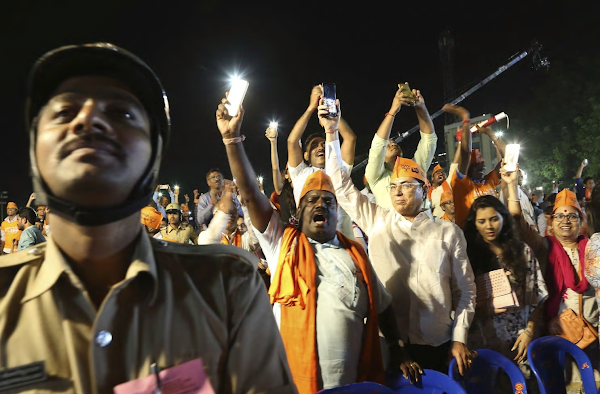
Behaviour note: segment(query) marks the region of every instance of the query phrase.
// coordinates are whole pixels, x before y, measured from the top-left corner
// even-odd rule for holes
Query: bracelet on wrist
[[[395,115],[390,113],[391,112],[386,112],[384,116],[392,116],[390,117],[395,118]]]
[[[246,138],[246,136],[244,135],[240,135],[242,136],[231,138],[223,138],[223,141],[224,145],[229,145],[243,142]]]
[[[466,119],[462,121],[462,124],[470,124],[471,120],[470,122],[470,119]]]
[[[334,133],[340,131],[337,129],[333,129],[328,131],[326,129],[325,133],[327,134],[330,133]]]

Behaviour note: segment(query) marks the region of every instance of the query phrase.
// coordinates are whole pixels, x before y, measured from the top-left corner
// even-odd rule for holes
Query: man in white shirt
[[[223,138],[232,174],[236,181],[271,271],[272,284],[269,291],[295,383],[300,394],[311,394],[323,389],[360,381],[383,381],[383,369],[378,330],[384,334],[396,366],[400,365],[405,375],[415,377],[420,371],[418,364],[406,357],[399,343],[399,335],[389,295],[379,281],[363,248],[337,231],[337,204],[330,178],[322,171],[313,172],[300,187],[298,212],[299,228],[281,222],[279,213],[273,209],[269,200],[259,189],[254,171],[247,157],[240,132],[244,112],[241,106],[236,117],[230,117],[224,105],[228,101],[224,98],[216,113],[218,127]]]
[[[475,290],[474,277],[466,252],[466,242],[462,231],[453,223],[433,217],[429,210],[421,212],[422,205],[427,196],[428,181],[425,173],[413,160],[398,158],[392,174],[389,193],[394,209],[390,210],[370,202],[353,184],[348,173],[342,166],[335,118],[325,118],[326,107],[319,107],[319,115],[326,130],[334,130],[327,134],[326,157],[326,168],[332,179],[339,204],[347,211],[350,216],[369,236],[369,254],[378,276],[392,295],[394,308],[402,339],[405,343],[411,356],[423,367],[447,372],[448,353],[457,359],[459,371],[462,375],[469,367],[471,355],[466,346],[468,332],[474,314]],[[450,317],[454,311],[454,320]]]
[[[389,139],[395,117],[399,112],[402,106],[414,106],[419,123],[421,138],[413,159],[420,167],[427,171],[430,167],[437,144],[437,137],[432,120],[425,105],[424,99],[419,90],[412,90],[412,98],[398,89],[393,100],[390,110],[386,114],[373,139],[369,153],[368,162],[365,169],[365,176],[376,199],[377,204],[385,208],[394,209],[387,189],[390,184],[392,171],[397,157],[402,157],[402,150],[399,145]]]
[[[455,162],[450,165],[449,177],[448,177],[439,163],[434,169],[432,175],[432,189],[429,193],[430,206],[433,216],[442,217],[445,211],[442,209],[440,200],[443,193],[452,191],[451,183],[457,167],[459,163]]]

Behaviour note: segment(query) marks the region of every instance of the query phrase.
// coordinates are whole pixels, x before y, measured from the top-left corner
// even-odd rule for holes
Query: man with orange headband
[[[495,189],[500,183],[499,171],[501,163],[500,161],[493,170],[486,175],[485,172],[485,163],[483,158],[479,149],[472,149],[472,136],[470,130],[470,116],[469,111],[464,108],[450,104],[446,104],[443,108],[444,111],[462,118],[462,140],[460,146],[460,155],[456,172],[451,184],[454,197],[456,212],[456,224],[462,227],[466,219],[469,210],[475,199],[484,195],[491,195],[496,196]],[[481,128],[480,132],[487,135],[495,145],[502,157],[504,157],[505,147],[505,143],[493,133],[490,128]]]
[[[217,110],[216,118],[226,149],[232,174],[244,199],[271,272],[272,282],[269,293],[286,351],[294,381],[301,394],[312,394],[320,390],[360,381],[383,381],[383,367],[379,337],[379,328],[390,343],[397,343],[399,338],[389,295],[379,281],[363,248],[337,231],[337,204],[331,180],[323,171],[312,172],[300,188],[298,209],[299,227],[283,224],[265,195],[259,190],[255,173],[243,147],[240,129],[244,111],[240,106],[237,117],[230,117],[224,105],[228,100],[223,99]],[[404,354],[400,348],[393,353],[393,362],[403,362],[404,374],[416,377],[419,371],[418,364],[401,358]]]
[[[461,374],[469,369],[471,354],[467,348],[467,336],[474,313],[475,289],[473,273],[466,252],[466,242],[462,231],[452,223],[432,216],[429,210],[422,211],[423,202],[426,198],[429,185],[426,174],[414,161],[400,157],[396,159],[388,191],[394,209],[390,210],[370,202],[353,184],[349,173],[342,167],[336,118],[327,117],[326,106],[319,106],[319,117],[327,135],[326,154],[326,170],[331,176],[339,204],[369,236],[369,254],[377,274],[393,297],[393,304],[403,343],[412,357],[424,368],[446,371],[450,357],[455,357]],[[454,320],[450,317],[454,311]]]
[[[16,251],[18,242],[22,231],[18,227],[18,218],[17,214],[18,210],[18,206],[13,202],[9,202],[7,205],[7,216],[2,223],[0,227],[0,254],[8,254]]]

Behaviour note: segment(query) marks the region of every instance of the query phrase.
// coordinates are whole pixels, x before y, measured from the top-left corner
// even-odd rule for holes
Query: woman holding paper
[[[507,209],[495,196],[482,196],[474,201],[468,214],[464,231],[467,242],[467,251],[476,279],[478,293],[475,317],[470,329],[468,348],[473,349],[484,348],[496,351],[516,361],[520,366],[526,377],[530,376],[528,365],[524,364],[527,348],[536,334],[541,308],[548,295],[539,264],[528,245],[518,240],[513,232],[513,221]]]

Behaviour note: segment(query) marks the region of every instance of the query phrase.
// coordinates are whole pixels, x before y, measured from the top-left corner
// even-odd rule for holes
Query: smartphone
[[[336,117],[338,113],[337,111],[336,98],[336,85],[333,83],[323,83],[323,99],[324,103],[328,108],[328,117]]]
[[[520,149],[520,144],[507,144],[505,151],[504,170],[511,172],[516,171],[516,167],[518,162]]]
[[[408,83],[403,83],[398,85],[401,91],[401,93],[403,93],[406,95],[410,96],[410,97],[413,102],[416,101],[416,98],[412,92],[412,91]]]
[[[167,189],[167,190],[169,189],[169,185],[167,184],[163,185],[160,185],[160,189]]]
[[[227,109],[230,116],[237,116],[238,112],[238,107],[242,104],[249,85],[247,81],[240,79],[234,79],[230,88],[227,99],[230,103],[225,105]]]

